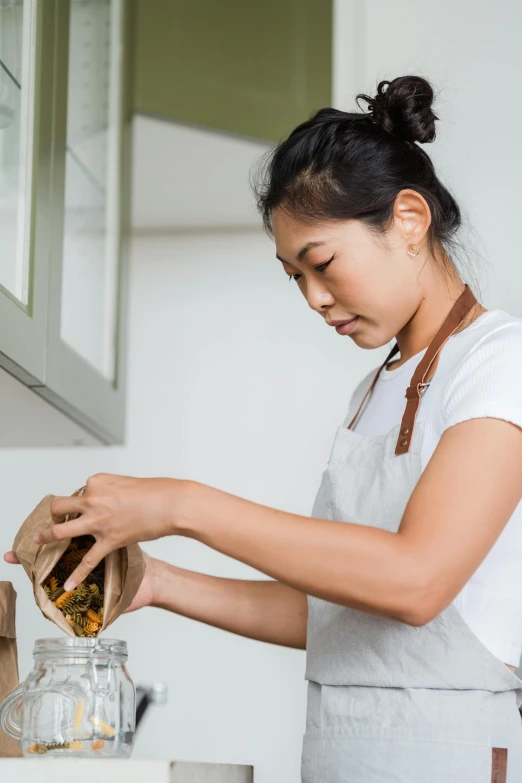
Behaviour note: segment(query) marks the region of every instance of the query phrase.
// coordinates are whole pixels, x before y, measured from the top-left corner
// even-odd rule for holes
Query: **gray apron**
[[[522,701],[522,681],[482,644],[452,604],[426,626],[417,627],[309,597],[307,647],[308,710],[302,757],[302,782],[310,783],[522,783],[522,725],[518,706]],[[383,367],[398,350],[396,345],[377,375],[350,427],[339,427],[311,516],[354,523],[397,532],[408,500],[422,472],[420,451],[424,424],[415,421],[420,402],[432,376],[440,352],[448,337],[454,333],[476,300],[467,286],[418,365],[406,394],[407,402],[403,422],[384,435],[363,437],[352,430]]]

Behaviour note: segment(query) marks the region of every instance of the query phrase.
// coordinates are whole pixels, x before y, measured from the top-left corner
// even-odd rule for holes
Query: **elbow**
[[[440,591],[432,583],[429,584],[423,580],[414,584],[410,584],[409,588],[394,613],[394,619],[411,626],[419,628],[425,626],[435,619],[444,608],[444,598],[440,595]]]
[[[425,606],[421,604],[404,610],[398,614],[397,619],[407,625],[418,628],[428,625],[438,614],[438,612],[432,610],[430,606]]]

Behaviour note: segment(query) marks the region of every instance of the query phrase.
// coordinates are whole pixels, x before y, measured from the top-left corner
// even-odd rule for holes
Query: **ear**
[[[429,227],[431,223],[431,212],[428,204],[422,195],[416,191],[411,189],[406,189],[399,192],[395,199],[393,213],[395,223],[398,230],[407,244],[412,243],[420,245],[427,235]]]

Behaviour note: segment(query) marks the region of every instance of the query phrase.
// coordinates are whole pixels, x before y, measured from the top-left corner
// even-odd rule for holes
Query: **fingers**
[[[86,499],[82,496],[66,497],[54,497],[51,503],[50,509],[53,522],[59,524],[63,522],[66,516],[84,513],[87,509]]]
[[[14,552],[10,551],[4,554],[4,559],[7,563],[14,564],[20,564],[20,562],[14,553]]]
[[[71,574],[63,586],[66,591],[73,589],[87,578],[90,573],[110,551],[98,543],[95,543],[91,549],[86,553],[81,562],[72,574]]]
[[[60,524],[56,524],[46,529],[39,532],[34,538],[35,543],[40,544],[48,544],[57,541],[89,534],[88,525],[86,520],[82,518],[80,519]]]

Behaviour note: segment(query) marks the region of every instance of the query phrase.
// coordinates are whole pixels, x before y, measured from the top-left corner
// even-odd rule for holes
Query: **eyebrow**
[[[306,255],[309,250],[316,247],[325,245],[327,243],[324,241],[311,241],[302,247],[298,252],[296,257],[298,261],[302,261]],[[276,253],[276,258],[282,262],[291,264],[291,262],[286,261],[282,258]]]

